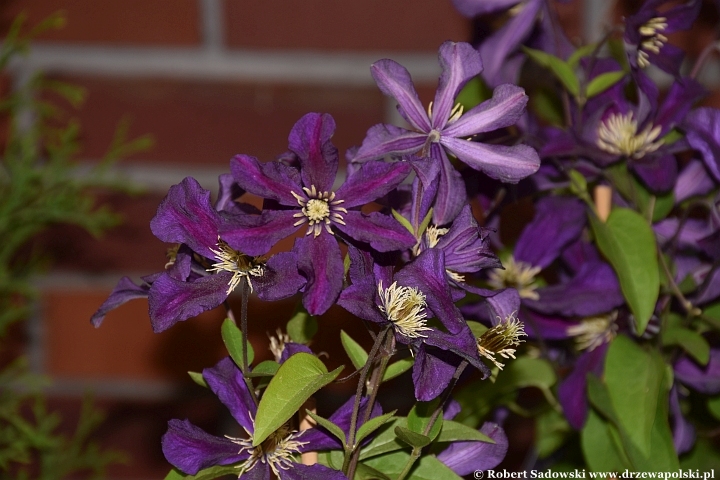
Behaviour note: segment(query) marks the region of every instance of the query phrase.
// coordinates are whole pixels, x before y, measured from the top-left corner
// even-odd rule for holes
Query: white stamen
[[[345,200],[335,200],[335,192],[319,192],[313,184],[310,188],[304,187],[305,197],[291,190],[291,194],[297,199],[298,203],[302,208],[301,212],[292,216],[300,219],[294,223],[294,227],[305,223],[309,223],[306,235],[312,234],[316,237],[322,232],[323,226],[328,233],[334,234],[331,228],[331,223],[333,222],[345,225],[344,218],[342,214],[347,213],[346,209],[338,206]]]
[[[656,140],[661,131],[661,126],[647,125],[642,132],[637,133],[638,125],[634,117],[633,111],[626,114],[612,114],[601,124],[598,130],[597,146],[604,151],[617,155],[623,155],[635,159],[640,158],[659,149],[663,144],[663,140]]]
[[[303,432],[298,433],[294,431],[290,431],[286,425],[271,434],[271,435],[259,445],[254,447],[252,444],[252,436],[246,428],[249,438],[243,439],[226,436],[230,441],[240,446],[238,453],[249,452],[251,456],[237,467],[240,469],[239,477],[253,469],[258,463],[267,464],[275,475],[278,478],[280,470],[287,470],[291,468],[294,462],[293,455],[300,453],[300,448],[309,442],[299,442],[297,439]]]
[[[425,308],[426,306],[425,295],[417,289],[413,287],[398,286],[397,282],[393,282],[391,286],[383,290],[382,281],[378,284],[378,292],[382,304],[377,307],[384,313],[401,335],[410,338],[424,338],[428,336],[422,333],[431,330],[431,328],[426,327],[426,317]]]
[[[541,270],[541,267],[534,267],[527,263],[520,261],[516,261],[512,255],[507,260],[503,261],[504,269],[496,268],[489,272],[489,276],[488,283],[496,289],[500,289],[510,287],[517,289],[520,297],[535,300],[540,299],[539,295],[536,291],[537,285],[535,278]]]
[[[213,264],[211,268],[207,269],[208,272],[216,272],[225,271],[233,273],[229,285],[227,292],[228,296],[234,290],[243,278],[247,279],[251,294],[253,291],[253,287],[250,276],[259,277],[264,274],[264,266],[261,262],[261,257],[250,257],[240,252],[233,249],[224,241],[218,238],[217,249],[209,249],[214,253],[218,263]]]
[[[637,63],[640,68],[645,68],[650,65],[648,52],[658,55],[661,49],[668,39],[662,32],[669,26],[665,17],[657,17],[651,19],[640,27],[638,31],[643,38],[638,47],[637,54]]]
[[[612,340],[616,335],[618,327],[615,322],[617,315],[617,311],[608,314],[584,318],[578,325],[568,327],[566,332],[570,336],[576,337],[575,340],[578,349],[591,351],[599,346]]]
[[[506,359],[511,358],[515,359],[515,355],[516,349],[510,347],[516,346],[525,341],[520,339],[521,336],[526,336],[523,323],[515,317],[513,313],[493,327],[484,332],[477,340],[478,354],[488,359],[502,371],[504,365],[497,360],[495,355],[498,355]]]

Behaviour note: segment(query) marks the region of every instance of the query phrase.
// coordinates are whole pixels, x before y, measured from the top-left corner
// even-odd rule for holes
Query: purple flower
[[[442,252],[436,249],[427,250],[397,272],[390,266],[382,266],[374,263],[369,254],[350,248],[351,263],[350,274],[352,284],[342,292],[338,304],[361,319],[392,328],[396,341],[409,346],[415,353],[416,358],[413,369],[416,399],[428,401],[438,396],[448,385],[459,363],[464,360],[479,369],[485,377],[489,375],[489,369],[480,361],[476,341],[460,312],[454,304],[451,292],[447,281]],[[442,329],[429,327],[426,320],[434,315],[442,325]]]
[[[662,5],[669,3],[669,0],[647,0],[638,12],[626,18],[624,38],[630,64],[635,68],[645,68],[652,64],[672,75],[678,75],[683,58],[683,52],[678,48],[667,43],[669,34],[690,28],[700,10],[702,2],[698,0],[692,0],[662,12],[657,9]]]
[[[533,173],[539,168],[540,161],[534,149],[524,145],[507,146],[468,142],[467,138],[514,124],[524,111],[527,100],[524,90],[514,85],[503,85],[496,88],[491,99],[475,107],[463,115],[461,107],[453,107],[456,96],[464,84],[483,70],[479,53],[466,43],[445,42],[440,48],[439,55],[442,71],[434,101],[426,112],[421,105],[408,71],[396,62],[386,59],[376,62],[371,68],[371,72],[380,89],[397,100],[399,112],[413,129],[408,130],[390,125],[379,124],[371,128],[361,146],[352,158],[353,162],[365,162],[390,155],[397,156],[419,153],[440,163],[441,178],[435,210],[436,224],[443,224],[451,220],[458,212],[463,202],[452,201],[452,197],[466,198],[462,179],[449,162],[446,153],[450,153],[471,167],[501,181],[515,183]],[[441,202],[452,204],[454,212]]]
[[[438,454],[437,458],[457,474],[461,476],[469,475],[471,472],[491,469],[495,467],[504,459],[508,449],[508,440],[502,428],[497,424],[490,422],[485,422],[479,431],[493,439],[495,443],[469,441],[465,442],[455,442]]]
[[[410,164],[370,162],[351,172],[344,184],[333,192],[333,187],[338,167],[337,150],[329,140],[336,129],[331,115],[312,113],[304,116],[294,126],[289,137],[290,153],[296,157],[299,168],[280,161],[261,163],[254,157],[239,154],[232,160],[231,169],[237,184],[246,191],[267,199],[262,214],[254,226],[225,224],[220,229],[221,236],[232,247],[252,255],[263,255],[279,240],[293,234],[302,227],[307,227],[306,236],[296,240],[293,250],[298,258],[298,267],[307,280],[304,290],[303,301],[305,308],[313,315],[321,315],[335,302],[342,288],[343,276],[343,259],[335,237],[340,236],[347,242],[358,242],[382,253],[412,247],[415,242],[414,237],[393,218],[378,212],[363,214],[358,208],[388,193],[403,181],[411,169]]]
[[[323,432],[313,429],[300,432],[292,432],[285,425],[272,433],[260,446],[253,447],[254,418],[257,410],[240,371],[228,356],[213,367],[203,371],[203,378],[247,434],[247,438],[219,437],[207,433],[187,420],[170,420],[167,433],[162,437],[162,449],[167,461],[186,474],[195,475],[201,470],[218,465],[237,465],[239,479],[270,478],[271,472],[281,479],[293,480],[298,478],[339,480],[347,478],[340,472],[318,464],[310,466],[295,463],[292,455],[306,451],[315,451],[337,447],[337,441]],[[336,423],[343,424],[346,416],[342,413],[330,419]]]

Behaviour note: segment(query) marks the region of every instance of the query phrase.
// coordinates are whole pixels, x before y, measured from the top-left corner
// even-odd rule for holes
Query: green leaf
[[[613,185],[624,198],[636,206],[639,212],[646,218],[652,217],[654,223],[666,217],[672,210],[675,204],[674,195],[672,191],[659,196],[652,195],[636,178],[633,174],[628,171],[626,163],[619,162],[605,169],[605,171]]]
[[[697,440],[692,450],[683,457],[680,463],[682,469],[694,469],[703,472],[715,472],[717,468],[717,464],[720,453],[717,448],[713,444],[712,440],[700,437]]]
[[[358,463],[354,478],[357,480],[392,480],[388,476],[381,472],[369,466],[362,463]]]
[[[616,414],[618,423],[630,440],[639,450],[642,455],[648,456],[650,452],[652,427],[656,417],[658,393],[661,388],[665,369],[665,364],[657,351],[647,352],[623,334],[613,340],[608,349],[605,361],[604,377],[613,410]]]
[[[272,360],[265,360],[254,367],[252,371],[248,376],[251,377],[263,377],[274,376],[277,372],[280,366],[276,361]]]
[[[634,211],[624,208],[614,208],[605,224],[593,215],[588,216],[599,248],[610,263],[617,274],[623,294],[629,305],[635,319],[637,333],[643,333],[653,313],[659,292],[659,278],[656,243],[654,233],[644,218]]]
[[[295,314],[288,322],[286,326],[287,333],[293,342],[304,344],[309,343],[317,332],[318,328],[317,320],[303,309]]]
[[[398,212],[394,209],[392,209],[391,212],[394,218],[402,225],[413,235],[415,235],[414,229],[411,224],[409,220],[404,217]]]
[[[207,388],[209,388],[206,382],[201,373],[198,372],[188,371],[188,373],[192,380],[198,385]]]
[[[421,238],[424,233],[429,225],[432,218],[433,212],[433,208],[430,208],[426,215],[422,221],[418,229],[417,236],[417,238]]]
[[[380,427],[389,421],[395,418],[394,415],[397,410],[392,410],[394,411],[373,418],[369,420],[360,427],[357,432],[355,443],[359,445],[361,441]]]
[[[342,443],[343,449],[346,447],[347,441],[346,435],[342,428],[335,424],[329,420],[317,415],[309,410],[306,410],[306,413],[319,425],[327,430],[337,438]]]
[[[382,381],[383,382],[390,380],[396,377],[409,370],[413,366],[414,362],[414,357],[406,357],[395,362],[389,365],[385,371],[383,376]]]
[[[596,43],[592,43],[580,47],[571,54],[567,61],[568,64],[573,67],[576,67],[581,59],[588,56],[592,54],[596,47]]]
[[[524,356],[508,363],[508,364],[498,377],[495,383],[495,387],[499,389],[512,390],[527,387],[548,388],[556,383],[557,377],[552,367],[548,361],[541,359]]]
[[[430,430],[426,433],[433,415],[440,403],[440,397],[428,402],[417,402],[410,411],[407,418],[407,422],[408,428],[414,432],[426,435],[431,441],[435,439],[441,430],[443,421],[442,414],[438,415]]]
[[[455,421],[449,420],[444,420],[439,434],[436,439],[437,442],[473,441],[477,441],[494,444],[496,442],[491,438],[476,429]]]
[[[487,327],[479,322],[473,321],[467,321],[467,323],[474,337],[477,338],[479,337],[488,330],[488,327]]]
[[[579,94],[579,82],[574,72],[572,67],[561,59],[555,56],[539,50],[523,47],[523,51],[531,58],[539,64],[551,70],[555,76],[573,96],[577,97]]]
[[[492,93],[490,90],[479,77],[474,77],[468,81],[458,94],[455,101],[463,106],[464,111],[468,111],[490,97]]]
[[[545,458],[549,456],[565,443],[570,435],[572,435],[573,431],[562,413],[554,409],[549,409],[536,417],[535,430],[535,441],[539,458]]]
[[[581,446],[586,461],[591,470],[596,471],[622,471],[632,467],[622,447],[622,444],[616,429],[612,424],[604,420],[592,409],[590,409],[587,420],[581,432]]]
[[[231,357],[238,366],[243,366],[243,334],[232,319],[226,318],[221,327],[221,331],[222,339]],[[247,343],[248,350],[247,353],[247,358],[248,364],[251,364],[254,358],[254,351],[249,341]]]
[[[537,113],[540,118],[550,124],[557,126],[563,126],[564,122],[564,115],[563,106],[561,101],[554,90],[547,88],[538,88],[530,96],[530,105],[533,111]]]
[[[417,460],[407,479],[412,480],[463,480],[458,475],[433,455],[424,455]],[[363,462],[378,471],[382,472],[391,478],[397,478],[409,460],[410,454],[404,451],[398,451],[369,459]]]
[[[400,440],[413,447],[421,448],[429,445],[432,441],[428,436],[415,432],[407,428],[400,426],[396,426],[394,430],[395,434]]]
[[[369,355],[360,344],[353,339],[342,329],[340,333],[341,337],[341,342],[347,354],[356,370],[360,370],[365,364]]]
[[[407,446],[399,442],[394,430],[398,426],[407,426],[406,417],[397,417],[384,425],[380,433],[375,436],[368,445],[361,450],[360,460],[405,448]]]
[[[581,173],[574,169],[570,169],[568,173],[570,180],[570,189],[573,194],[581,198],[585,198],[589,195],[587,191],[587,180]]]
[[[701,365],[707,365],[709,359],[710,347],[707,341],[698,333],[690,329],[679,327],[669,328],[663,333],[662,337],[663,345],[679,345]]]
[[[342,366],[329,373],[324,365],[316,356],[301,352],[292,356],[281,365],[276,374],[269,383],[263,396],[259,403],[255,420],[255,428],[253,438],[253,446],[259,445],[272,433],[284,424],[303,404],[312,395],[321,388],[334,380],[341,373]]]
[[[707,406],[709,411],[716,419],[720,420],[720,396],[712,397],[707,399]]]
[[[586,89],[586,98],[590,98],[603,92],[621,80],[625,76],[625,72],[621,71],[616,71],[612,72],[607,72],[599,75],[589,82]]]

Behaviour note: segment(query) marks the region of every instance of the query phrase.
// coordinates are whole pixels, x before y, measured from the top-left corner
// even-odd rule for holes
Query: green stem
[[[248,333],[247,322],[248,312],[249,286],[247,280],[243,280],[240,285],[241,291],[241,305],[240,328],[242,334],[243,350],[241,370],[246,384],[250,393],[251,397],[257,406],[259,401],[255,392],[255,388],[249,375],[248,346]],[[228,318],[230,318],[237,326],[237,321],[226,300],[224,304]]]
[[[697,316],[702,313],[698,308],[693,306],[691,302],[686,298],[677,285],[661,250],[658,245],[658,259],[670,287],[673,293],[681,304],[686,313],[693,316]]]

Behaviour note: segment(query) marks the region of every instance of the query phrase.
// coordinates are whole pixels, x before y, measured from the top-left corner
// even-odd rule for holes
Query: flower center
[[[165,264],[164,268],[167,269],[171,267],[175,264],[177,257],[178,252],[181,245],[177,244],[168,248],[166,252],[167,263]]]
[[[298,203],[302,208],[301,212],[295,214],[292,216],[298,219],[293,226],[298,226],[307,222],[309,224],[306,235],[313,233],[316,238],[322,231],[323,225],[328,233],[333,234],[330,225],[333,222],[345,225],[342,214],[347,213],[346,209],[338,206],[345,200],[335,200],[335,192],[319,192],[313,184],[311,188],[303,187],[306,196],[303,196],[291,191],[291,194],[297,199]]]
[[[656,17],[651,19],[639,28],[639,33],[645,38],[642,40],[637,53],[637,63],[640,68],[645,68],[650,65],[648,52],[659,54],[660,50],[664,44],[668,40],[666,36],[660,33],[666,29],[668,25],[666,17]]]
[[[291,341],[290,337],[287,333],[283,333],[279,327],[276,331],[277,336],[269,335],[270,343],[270,349],[274,356],[276,361],[279,362],[282,356],[282,354],[285,348],[285,344]]]
[[[539,300],[539,294],[535,291],[538,286],[535,280],[536,275],[541,271],[541,267],[534,267],[526,262],[516,261],[512,255],[507,260],[503,262],[505,269],[497,268],[490,271],[488,282],[491,286],[497,289],[512,287],[518,291],[520,297],[535,300]]]
[[[380,297],[381,303],[378,307],[387,317],[399,333],[408,338],[424,338],[427,336],[422,332],[432,330],[426,326],[426,315],[425,310],[426,304],[425,295],[417,289],[413,287],[398,286],[397,282],[393,282],[391,286],[383,290],[382,281],[378,284],[378,293]]]
[[[600,149],[613,154],[624,155],[636,159],[653,152],[662,146],[663,140],[656,140],[660,133],[662,127],[649,125],[642,131],[638,133],[638,125],[632,112],[625,114],[612,114],[599,126],[597,145]]]
[[[492,361],[501,371],[504,365],[497,360],[495,355],[499,355],[503,358],[515,358],[515,349],[510,347],[516,346],[525,341],[520,339],[521,336],[526,336],[523,323],[512,314],[495,326],[485,331],[477,340],[478,354]]]
[[[286,424],[274,432],[264,441],[259,445],[255,447],[252,446],[252,436],[246,431],[251,438],[246,439],[242,439],[225,436],[227,438],[241,447],[238,453],[249,452],[251,456],[239,466],[240,470],[240,476],[249,471],[256,466],[258,462],[268,465],[277,478],[280,470],[287,470],[292,467],[293,459],[293,454],[300,453],[299,449],[308,443],[297,441],[297,439],[302,433],[297,434],[291,431]]]
[[[264,266],[261,261],[261,257],[251,257],[233,249],[224,241],[218,238],[217,249],[209,249],[214,253],[218,263],[213,264],[211,268],[206,270],[209,272],[216,272],[225,271],[233,273],[227,292],[228,296],[234,290],[243,278],[247,279],[251,294],[253,291],[253,286],[250,277],[261,277],[264,273]]]
[[[615,336],[618,328],[615,322],[617,315],[617,311],[607,314],[584,318],[579,324],[567,328],[567,335],[575,337],[577,349],[591,351],[599,346],[612,340]]]

